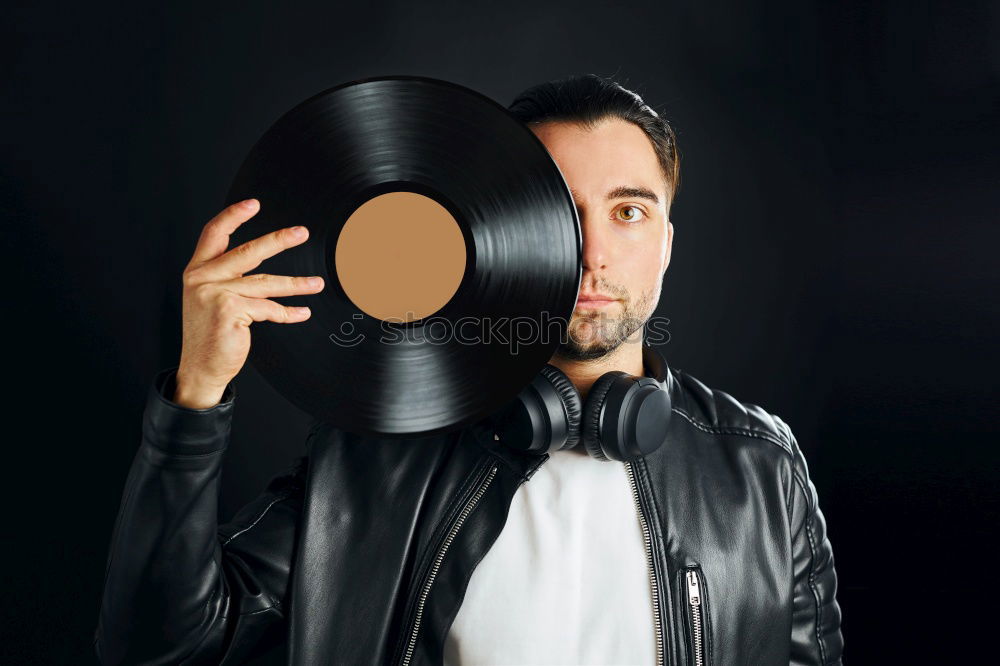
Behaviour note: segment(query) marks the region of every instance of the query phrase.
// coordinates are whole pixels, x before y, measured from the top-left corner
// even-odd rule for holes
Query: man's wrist
[[[168,396],[175,404],[192,409],[206,409],[218,405],[225,391],[225,387],[212,387],[199,382],[189,380],[178,372],[175,379],[176,388],[172,397]]]

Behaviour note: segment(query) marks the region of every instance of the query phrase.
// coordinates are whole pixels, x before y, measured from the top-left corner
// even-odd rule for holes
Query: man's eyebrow
[[[626,186],[622,185],[614,188],[607,193],[606,198],[609,201],[624,198],[642,198],[650,201],[657,205],[659,204],[659,198],[654,192],[647,188],[636,186]],[[574,200],[579,200],[578,192],[572,188],[569,188]]]

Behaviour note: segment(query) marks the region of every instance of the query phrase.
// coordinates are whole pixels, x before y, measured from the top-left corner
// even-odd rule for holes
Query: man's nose
[[[599,220],[595,220],[593,216],[579,213],[582,234],[583,266],[585,270],[597,271],[606,268],[608,253],[606,230],[600,225]]]

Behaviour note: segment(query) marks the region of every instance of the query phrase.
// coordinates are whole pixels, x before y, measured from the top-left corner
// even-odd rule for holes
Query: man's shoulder
[[[694,376],[682,370],[670,368],[671,380],[670,385],[672,408],[675,417],[680,417],[687,426],[703,432],[734,440],[747,439],[769,443],[793,458],[798,447],[788,426],[780,417],[756,404],[738,399],[728,392],[710,387]]]

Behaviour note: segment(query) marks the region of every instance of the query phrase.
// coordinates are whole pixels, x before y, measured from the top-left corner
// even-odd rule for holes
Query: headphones
[[[666,385],[666,364],[659,352],[643,344],[643,365],[653,376],[638,377],[621,371],[610,371],[597,378],[584,401],[571,381],[560,369],[547,363],[528,386],[512,401],[491,418],[496,440],[515,449],[538,454],[573,448],[581,441],[589,455],[600,460],[626,461],[655,451],[664,444],[671,413],[671,400]]]

